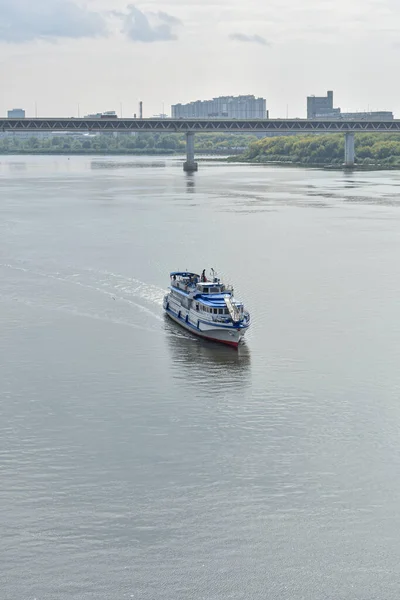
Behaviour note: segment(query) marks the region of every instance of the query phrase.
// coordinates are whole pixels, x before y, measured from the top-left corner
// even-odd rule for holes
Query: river
[[[177,158],[10,157],[0,159],[0,587],[2,600],[161,600],[368,599],[397,600],[400,581],[400,477],[400,342],[398,257],[400,245],[400,172],[343,172],[201,162],[198,174],[185,175]],[[171,270],[212,268],[229,281],[252,314],[252,325],[239,352],[195,339],[162,316],[162,300]]]

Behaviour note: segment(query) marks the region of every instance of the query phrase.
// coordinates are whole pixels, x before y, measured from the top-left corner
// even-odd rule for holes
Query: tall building
[[[17,109],[13,109],[8,111],[7,113],[7,117],[11,119],[12,118],[20,119],[25,118],[25,110],[18,108]]]
[[[336,117],[340,115],[340,108],[333,108],[333,91],[328,91],[327,96],[319,97],[313,96],[307,97],[307,118],[312,119],[322,117]]]
[[[186,104],[180,104],[172,105],[171,110],[172,118],[219,118],[242,119],[263,119],[268,118],[268,113],[266,109],[266,100],[262,98],[256,98],[252,95],[234,97],[230,96],[213,98],[212,100],[200,101],[200,100]]]
[[[341,112],[341,108],[333,108],[333,92],[328,90],[327,96],[321,97],[317,97],[313,96],[307,97],[307,118],[310,119],[326,118],[333,119],[360,120],[367,120],[388,121],[393,120],[393,113],[389,111],[363,112]]]

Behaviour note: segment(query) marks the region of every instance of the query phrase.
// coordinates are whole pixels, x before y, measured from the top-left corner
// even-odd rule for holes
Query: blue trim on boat
[[[217,308],[226,308],[226,304],[225,301],[221,301],[217,300],[218,301],[213,301],[212,299],[208,300],[209,301],[205,300],[196,299],[196,302],[197,301],[208,307]],[[239,307],[243,306],[243,303],[239,302],[234,302],[235,306]]]
[[[194,295],[193,298],[196,302],[199,302],[206,306],[214,308],[226,308],[226,304],[224,298],[225,294],[207,295],[200,293]],[[171,291],[175,291],[187,298],[190,297],[190,293],[188,293],[174,286],[170,286],[169,288]],[[235,305],[239,307],[243,306],[243,302],[237,301],[236,300]],[[231,296],[231,294],[226,294],[227,295]]]
[[[201,293],[195,295],[195,298],[204,302],[205,303],[217,303],[215,302],[221,303],[225,306],[225,302],[224,298],[227,296],[231,298],[232,297],[232,293],[230,292],[226,292],[228,293],[218,294],[205,294]],[[240,305],[244,304],[241,301],[235,300],[235,304]]]
[[[201,278],[200,277],[200,275],[190,272],[182,272],[178,271],[176,272],[172,272],[170,273],[170,277],[176,276],[187,277],[193,276]]]
[[[191,323],[182,318],[174,311],[168,307],[168,308],[163,309],[166,310],[164,311],[171,314],[186,325],[190,327],[197,332],[198,331],[202,331],[197,327],[195,326]]]
[[[249,325],[241,323],[243,322],[236,323],[232,323],[228,325],[219,324],[213,321],[206,321],[201,319],[198,321],[204,324],[211,325],[214,327],[217,327],[227,329],[243,329],[248,327]]]
[[[172,285],[169,289],[177,292],[181,294],[186,297],[189,297],[190,294],[180,289],[173,286]]]
[[[213,327],[225,329],[229,330],[236,329],[245,329],[249,327],[250,323],[246,324],[241,323],[235,324],[225,325],[203,320],[198,318],[198,323],[202,323],[208,325],[208,326],[212,325]],[[177,313],[168,307],[169,308],[164,308],[165,312],[168,312],[174,315],[178,319],[187,325],[193,328],[194,330],[199,331],[199,328],[193,325],[188,321],[184,319]]]

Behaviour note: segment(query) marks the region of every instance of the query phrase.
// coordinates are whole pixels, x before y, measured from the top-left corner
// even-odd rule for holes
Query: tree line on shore
[[[319,135],[290,136],[266,138],[250,143],[247,151],[240,156],[240,160],[263,163],[268,162],[293,163],[307,165],[338,165],[344,163],[344,134],[329,134]],[[363,133],[355,135],[355,145],[356,163],[363,165],[400,165],[400,134]]]
[[[344,134],[330,134],[298,135],[258,138],[254,135],[218,133],[203,133],[195,136],[195,152],[200,153],[210,153],[225,155],[235,155],[232,160],[261,163],[273,162],[306,165],[341,165],[344,160]],[[54,135],[45,138],[37,137],[5,136],[0,139],[0,154],[159,154],[184,154],[186,150],[185,134],[139,133],[135,135],[119,134],[112,134],[76,137],[68,135]],[[361,165],[400,166],[400,134],[363,133],[355,135],[355,144],[356,162]]]
[[[16,135],[0,137],[0,154],[18,153],[43,154],[70,154],[74,153],[119,154],[173,154],[186,152],[186,142],[184,134],[140,133],[134,135],[125,134],[86,136],[77,137],[69,135],[52,135],[48,137],[31,136],[26,138]],[[245,151],[251,142],[257,140],[256,136],[237,134],[210,134],[195,135],[195,151],[200,152],[212,152],[222,154],[237,153]]]

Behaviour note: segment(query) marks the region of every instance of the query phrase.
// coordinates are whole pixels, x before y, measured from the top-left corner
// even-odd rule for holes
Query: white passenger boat
[[[171,283],[169,291],[164,298],[163,307],[169,317],[194,334],[204,338],[232,346],[237,348],[240,342],[250,325],[250,313],[244,309],[243,303],[235,299],[233,287],[224,285],[212,269],[211,277],[207,278],[204,270],[201,276],[194,273],[177,271],[170,273]]]

